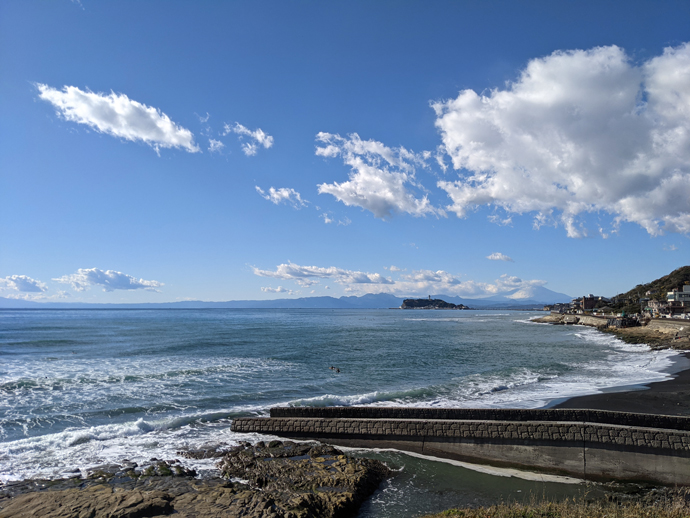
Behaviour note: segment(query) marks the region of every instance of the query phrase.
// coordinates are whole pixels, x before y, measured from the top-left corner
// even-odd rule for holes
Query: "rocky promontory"
[[[618,327],[612,324],[621,318],[613,317],[602,317],[572,314],[550,314],[533,320],[534,322],[561,325],[583,325],[595,327],[600,331],[613,334],[627,343],[640,344],[647,344],[653,349],[665,349],[669,348],[681,350],[690,350],[690,321],[682,321],[667,319],[661,319],[643,320],[640,325],[628,327]]]
[[[156,461],[142,468],[134,464],[103,466],[93,471],[85,478],[78,477],[58,481],[32,480],[0,486],[0,518],[20,517],[65,518],[77,517],[140,518],[165,516],[219,518],[223,517],[272,518],[339,518],[353,516],[360,506],[389,474],[388,468],[381,462],[364,458],[354,458],[331,446],[309,443],[272,441],[267,444],[260,442],[253,446],[247,443],[225,450],[178,452],[182,456],[192,458],[217,458],[221,477],[206,479],[198,479],[195,472],[183,468],[178,461]]]
[[[468,310],[470,308],[462,304],[456,305],[440,299],[432,299],[405,299],[400,307],[403,309],[437,309],[460,310]]]

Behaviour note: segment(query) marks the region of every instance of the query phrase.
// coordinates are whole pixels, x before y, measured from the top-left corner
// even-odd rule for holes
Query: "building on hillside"
[[[674,302],[681,303],[682,306],[686,306],[690,307],[690,284],[684,284],[682,290],[674,289],[667,293],[667,301],[670,303]]]
[[[656,300],[653,299],[648,301],[646,311],[651,314],[652,317],[659,317],[669,313],[669,306],[668,302]]]
[[[690,310],[690,305],[684,305],[684,303],[679,301],[669,301],[668,308],[668,315],[674,317],[674,318],[678,316],[682,315]]]
[[[582,297],[581,307],[585,311],[591,310],[595,308],[597,301],[598,303],[598,298],[593,295],[594,294],[589,294],[589,295]]]

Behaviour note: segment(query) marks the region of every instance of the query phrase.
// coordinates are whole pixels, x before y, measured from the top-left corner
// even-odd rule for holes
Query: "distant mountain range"
[[[172,309],[251,308],[255,309],[268,308],[294,308],[357,309],[398,308],[406,297],[398,297],[388,294],[368,294],[361,296],[345,296],[337,298],[327,296],[290,299],[260,300],[244,300],[220,302],[188,301],[161,303],[116,304],[26,301],[0,297],[0,309]],[[531,308],[559,302],[570,302],[572,297],[540,287],[523,290],[516,290],[507,294],[478,299],[463,298],[439,294],[430,297],[455,304],[462,304],[471,308],[483,309],[490,308]]]

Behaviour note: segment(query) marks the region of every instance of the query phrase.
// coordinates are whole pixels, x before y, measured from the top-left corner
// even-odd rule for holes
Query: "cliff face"
[[[446,302],[440,299],[405,299],[400,307],[403,309],[454,309],[456,310],[471,309],[462,304],[458,305]]]

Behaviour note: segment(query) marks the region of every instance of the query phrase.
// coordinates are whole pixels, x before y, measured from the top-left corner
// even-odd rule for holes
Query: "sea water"
[[[265,415],[272,406],[393,405],[424,407],[543,407],[561,398],[594,393],[608,388],[665,380],[676,353],[627,344],[589,327],[540,325],[531,321],[539,312],[394,310],[294,310],[205,309],[198,310],[0,310],[0,482],[39,477],[64,477],[101,464],[176,458],[181,450],[259,440],[259,436],[232,433],[229,426],[235,417]],[[466,480],[492,476],[457,467],[390,452],[378,454],[401,474],[386,485],[362,512],[364,516],[411,515],[432,505],[409,497],[415,488],[444,486],[425,472],[444,472],[443,481],[458,479],[443,502],[466,501],[471,491]],[[183,461],[203,473],[214,471],[213,461]],[[521,486],[526,493],[539,487]]]

